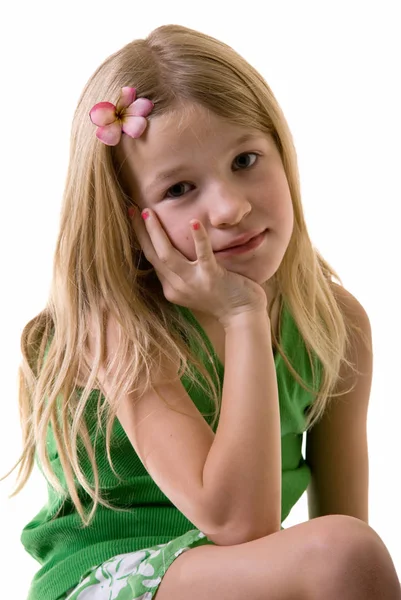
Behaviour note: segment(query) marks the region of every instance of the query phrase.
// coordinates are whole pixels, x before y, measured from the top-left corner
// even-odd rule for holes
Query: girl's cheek
[[[155,211],[172,245],[188,260],[192,261],[196,260],[196,255],[194,242],[190,227],[190,220],[198,216],[191,210],[187,211],[185,210],[177,211],[169,209],[170,210],[159,210]]]
[[[174,239],[176,240],[174,244],[177,249],[189,260],[193,261],[196,260],[196,255],[194,242],[188,227],[188,231],[181,231]]]
[[[184,255],[187,259],[192,261],[196,259],[195,247],[191,233],[189,222],[186,230],[181,224],[177,225],[172,223],[164,226],[166,232],[172,244],[180,253]]]

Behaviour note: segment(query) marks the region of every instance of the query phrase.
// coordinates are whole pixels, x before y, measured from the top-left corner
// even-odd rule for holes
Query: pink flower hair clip
[[[135,99],[136,95],[136,88],[127,87],[123,87],[116,106],[109,102],[101,102],[94,105],[89,114],[92,123],[97,126],[96,137],[105,144],[111,146],[116,146],[120,141],[123,132],[133,138],[139,138],[146,128],[147,124],[146,118],[154,107],[154,103],[148,99],[144,98]]]

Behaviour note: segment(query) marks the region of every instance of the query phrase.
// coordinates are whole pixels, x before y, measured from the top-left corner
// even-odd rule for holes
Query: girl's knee
[[[314,539],[322,553],[327,549],[330,551],[341,551],[345,549],[351,550],[358,548],[360,544],[366,545],[382,543],[380,538],[377,534],[367,523],[356,518],[346,515],[329,515],[313,520],[317,526],[314,529]]]
[[[399,590],[399,581],[390,555],[385,545],[379,536],[368,524],[355,518],[342,515],[331,515],[323,518],[317,530],[321,584],[325,586],[328,594],[327,598],[331,598],[331,592],[345,598],[354,598],[363,593],[366,600],[377,597],[378,590],[386,594],[386,590]],[[383,598],[398,598],[392,595],[383,595]]]
[[[321,570],[322,576],[330,581],[330,578],[346,577],[349,572],[367,567],[369,563],[374,562],[377,555],[381,540],[370,526],[361,520],[345,515],[329,515],[317,519],[314,535],[314,546]]]

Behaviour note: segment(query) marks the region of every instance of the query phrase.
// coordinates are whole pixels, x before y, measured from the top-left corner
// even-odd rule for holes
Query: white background
[[[104,59],[134,38],[143,37],[160,24],[177,23],[201,30],[231,45],[262,73],[280,102],[291,128],[298,153],[304,209],[312,241],[339,273],[346,288],[359,299],[370,317],[374,346],[374,374],[368,422],[370,469],[370,524],[385,541],[401,577],[400,504],[399,487],[400,461],[400,311],[400,154],[401,123],[400,60],[400,2],[316,1],[203,2],[195,8],[193,3],[169,0],[161,3],[80,1],[60,3],[26,1],[2,3],[0,44],[1,198],[0,236],[2,340],[1,351],[2,415],[0,422],[0,472],[3,476],[17,460],[21,447],[17,400],[17,369],[20,358],[20,333],[27,322],[46,306],[61,200],[67,167],[70,126],[77,101],[85,82]],[[14,474],[0,484],[0,519],[3,598],[24,599],[38,565],[24,550],[19,540],[21,530],[47,500],[44,482],[35,470],[25,489],[14,499],[7,499],[13,488]],[[285,528],[308,519],[305,493],[284,524]]]

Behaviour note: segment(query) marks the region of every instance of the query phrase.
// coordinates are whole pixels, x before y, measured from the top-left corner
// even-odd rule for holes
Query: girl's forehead
[[[152,156],[155,161],[159,155],[165,157],[168,153],[173,152],[177,153],[212,146],[217,152],[220,146],[224,152],[225,147],[237,142],[239,138],[246,136],[267,139],[269,136],[254,128],[242,126],[231,122],[202,107],[190,107],[189,109],[177,110],[152,118],[148,118],[147,128],[140,138],[133,139],[126,135],[122,136],[117,152],[120,156],[125,155],[125,159],[147,157]]]
[[[122,170],[121,174],[138,190],[144,191],[157,186],[158,180],[167,180],[167,175],[180,167],[189,165],[194,163],[199,164],[218,156],[229,155],[247,141],[251,142],[257,140],[268,143],[268,135],[256,129],[232,123],[206,109],[196,107],[189,110],[177,110],[149,119],[144,133],[138,138],[134,139],[124,134],[119,144],[115,149],[117,158]]]
[[[175,110],[164,115],[149,119],[149,135],[153,128],[158,135],[169,136],[174,139],[183,138],[209,139],[210,137],[219,138],[222,136],[232,136],[233,138],[239,134],[252,133],[262,135],[262,132],[252,127],[240,125],[229,120],[203,107],[195,105],[195,106],[186,107],[182,110]]]

